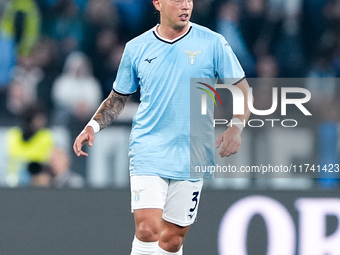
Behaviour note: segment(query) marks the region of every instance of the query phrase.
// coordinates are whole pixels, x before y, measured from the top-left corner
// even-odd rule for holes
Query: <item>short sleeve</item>
[[[234,53],[229,44],[222,35],[220,39],[217,43],[214,59],[215,61],[215,66],[216,76],[226,83],[231,84],[235,84],[242,80],[246,76],[237,58]]]
[[[122,59],[120,63],[115,82],[113,84],[113,90],[120,94],[129,95],[135,93],[139,85],[138,80],[138,79],[128,48],[126,47],[123,54]]]

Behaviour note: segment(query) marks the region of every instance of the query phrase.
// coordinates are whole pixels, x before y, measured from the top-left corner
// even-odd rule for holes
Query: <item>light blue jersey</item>
[[[174,40],[170,41],[163,38],[158,34],[155,27],[127,43],[113,87],[114,92],[126,95],[134,93],[140,86],[141,102],[133,121],[133,125],[130,138],[130,175],[158,175],[164,178],[183,180],[191,179],[190,174],[190,78],[234,78],[236,83],[244,77],[244,72],[226,40],[220,35],[204,27],[192,23],[190,29],[182,36]]]

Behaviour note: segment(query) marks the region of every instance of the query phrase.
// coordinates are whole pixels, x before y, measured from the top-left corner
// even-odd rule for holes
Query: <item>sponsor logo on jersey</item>
[[[150,59],[148,58],[143,61],[147,61],[150,65],[152,61],[158,58],[156,57]]]

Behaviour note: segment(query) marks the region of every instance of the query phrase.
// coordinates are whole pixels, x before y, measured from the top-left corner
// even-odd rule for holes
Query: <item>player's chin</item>
[[[179,21],[176,25],[175,29],[179,30],[183,29],[187,27],[189,23],[189,21]]]

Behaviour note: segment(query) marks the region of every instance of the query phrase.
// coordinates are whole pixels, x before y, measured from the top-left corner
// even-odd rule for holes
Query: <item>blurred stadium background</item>
[[[89,150],[89,158],[76,158],[72,150],[73,141],[111,89],[125,44],[129,40],[155,25],[159,21],[150,0],[0,0],[0,199],[2,206],[0,213],[0,249],[5,255],[36,254],[128,254],[133,233],[133,216],[129,213],[128,172],[128,139],[132,117],[138,104],[138,93],[132,97],[119,120],[96,136],[95,145]],[[288,83],[293,79],[312,93],[312,99],[307,106],[314,116],[303,119],[297,111],[292,116],[299,120],[299,126],[293,129],[277,128],[246,129],[243,133],[243,145],[239,154],[225,161],[219,160],[219,164],[258,165],[262,163],[281,164],[339,164],[340,68],[340,0],[195,0],[192,21],[206,26],[224,35],[239,59],[254,90],[256,109],[270,108],[273,83],[257,83],[268,78],[283,79]],[[340,254],[340,213],[339,172],[329,178],[309,172],[301,176],[293,175],[288,178],[255,178],[251,174],[245,178],[218,178],[206,182],[198,222],[194,225],[185,245],[185,254],[278,255],[327,255]],[[224,223],[234,222],[229,229]]]

